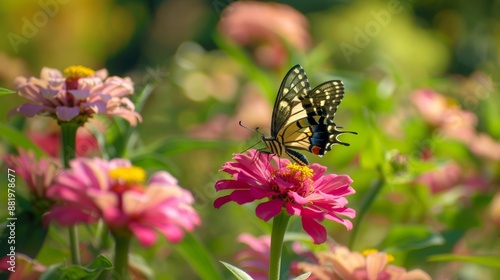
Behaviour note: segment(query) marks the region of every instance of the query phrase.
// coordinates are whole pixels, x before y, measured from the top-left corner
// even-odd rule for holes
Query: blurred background
[[[166,169],[179,179],[181,185],[194,193],[203,223],[195,232],[217,260],[231,261],[237,247],[233,242],[242,231],[260,235],[268,233],[270,225],[255,219],[253,206],[227,205],[216,211],[211,204],[217,196],[213,188],[215,181],[224,177],[218,171],[222,164],[259,141],[259,135],[238,125],[239,120],[249,128],[259,127],[268,136],[273,103],[282,78],[291,65],[302,64],[313,86],[332,79],[342,79],[347,92],[336,116],[336,124],[359,134],[341,136],[351,147],[337,146],[321,159],[307,153],[308,160],[328,166],[328,172],[351,175],[357,193],[349,198],[349,205],[359,211],[373,184],[382,180],[384,187],[376,196],[361,224],[353,249],[377,248],[394,251],[399,265],[422,268],[438,279],[497,279],[497,269],[472,262],[431,262],[427,257],[441,253],[499,256],[500,200],[495,198],[499,188],[500,154],[500,1],[479,0],[475,1],[345,1],[325,0],[269,2],[265,1],[197,0],[150,1],[112,0],[0,1],[0,87],[14,89],[13,79],[18,76],[38,76],[42,67],[63,69],[71,65],[82,65],[96,69],[107,68],[110,75],[131,76],[137,93],[152,90],[142,110],[143,121],[134,132],[134,144],[122,154],[150,171]],[[164,239],[152,250],[137,248],[136,252],[152,265],[159,279],[179,279],[191,269]],[[24,100],[9,94],[0,101],[0,120],[24,131],[35,139],[57,132],[57,126],[48,118],[22,120],[18,116],[7,120],[7,113]],[[331,238],[346,245],[352,234],[337,224],[325,222]],[[424,231],[428,238],[399,235],[413,226]],[[50,265],[52,248],[41,252],[39,261]],[[12,151],[6,140],[0,150],[2,154]],[[296,219],[290,229],[300,232],[300,223]],[[103,119],[101,136],[106,141],[106,123]],[[429,241],[438,235],[441,239],[437,244]],[[236,8],[235,2],[247,2]]]

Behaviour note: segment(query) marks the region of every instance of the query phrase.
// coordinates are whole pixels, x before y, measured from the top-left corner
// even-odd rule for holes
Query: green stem
[[[128,255],[131,238],[128,236],[117,234],[114,235],[115,242],[114,267],[113,279],[129,279],[127,266],[128,264]]]
[[[283,242],[289,220],[291,216],[283,210],[282,212],[273,218],[273,222],[271,238],[270,264],[269,273],[269,280],[279,280],[280,276],[281,261]]]
[[[65,168],[69,168],[69,161],[76,157],[76,133],[79,127],[78,123],[70,122],[60,122],[61,129],[62,145],[62,160]],[[72,263],[76,265],[80,265],[80,258],[78,244],[78,231],[76,226],[69,226],[69,237],[71,256]]]
[[[385,178],[381,170],[379,169],[380,173],[380,177],[375,180],[372,184],[368,193],[364,198],[361,204],[359,211],[357,211],[356,218],[354,222],[353,229],[350,240],[349,241],[348,246],[351,250],[356,239],[360,226],[365,215],[367,211],[371,206],[373,202],[385,183]]]

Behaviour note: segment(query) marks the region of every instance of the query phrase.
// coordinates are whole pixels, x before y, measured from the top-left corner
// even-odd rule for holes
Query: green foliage
[[[91,263],[85,267],[73,265],[68,267],[63,267],[59,265],[53,266],[46,270],[40,277],[40,279],[50,279],[85,280],[90,280],[99,279],[99,277],[105,273],[110,272],[113,267],[112,263],[109,259],[102,255],[100,255]]]
[[[230,264],[221,261],[222,264],[239,280],[253,280],[253,278],[241,269]]]

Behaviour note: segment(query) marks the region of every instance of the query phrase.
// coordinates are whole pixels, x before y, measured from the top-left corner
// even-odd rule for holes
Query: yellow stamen
[[[378,253],[379,251],[375,249],[368,249],[364,250],[360,253],[365,257],[369,255]],[[385,253],[383,254],[386,254],[388,263],[390,263],[394,261],[395,259],[393,255],[391,254]]]
[[[113,170],[109,171],[109,176],[114,179],[117,180],[123,181],[125,183],[129,184],[136,183],[140,183],[144,182],[146,177],[146,173],[144,169],[134,166],[130,166],[132,167],[120,167]]]
[[[364,250],[360,253],[364,256],[367,256],[373,254],[378,253],[378,250],[374,249],[366,249]]]
[[[301,181],[303,181],[307,179],[310,179],[313,175],[313,170],[311,169],[307,166],[300,165],[296,163],[291,163],[287,165],[287,169],[290,171],[286,173],[288,174],[286,175],[296,176],[298,175]]]
[[[387,254],[387,257],[388,263],[394,262],[395,259],[393,255],[391,254]]]
[[[80,65],[73,65],[75,66],[70,66],[63,70],[66,77],[73,78],[81,78],[88,77],[94,75],[94,70],[93,70],[90,68]]]

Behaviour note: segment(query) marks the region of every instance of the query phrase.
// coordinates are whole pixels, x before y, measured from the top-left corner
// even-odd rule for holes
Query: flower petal
[[[16,114],[20,114],[26,117],[32,117],[41,112],[48,109],[48,107],[41,105],[29,103],[25,103],[12,110],[8,113],[8,118],[9,118]]]
[[[58,106],[60,107],[56,107],[56,114],[59,120],[66,121],[70,121],[75,118],[79,114],[80,110],[79,107],[66,107]]]
[[[167,185],[177,185],[178,183],[177,179],[174,177],[169,173],[165,171],[159,171],[161,172],[157,172],[152,175],[148,182],[148,184],[152,184],[155,183]]]
[[[315,245],[316,244],[321,244],[325,242],[326,240],[326,229],[319,223],[312,219],[307,219],[309,218],[302,217],[302,224],[303,228],[311,237]]]
[[[278,199],[274,199],[260,204],[256,207],[256,215],[261,219],[267,222],[269,220],[280,213],[282,208],[283,201]]]
[[[129,223],[129,228],[134,234],[137,238],[140,244],[146,247],[148,247],[154,244],[156,240],[157,236],[155,231],[138,223],[131,223],[130,225]]]

